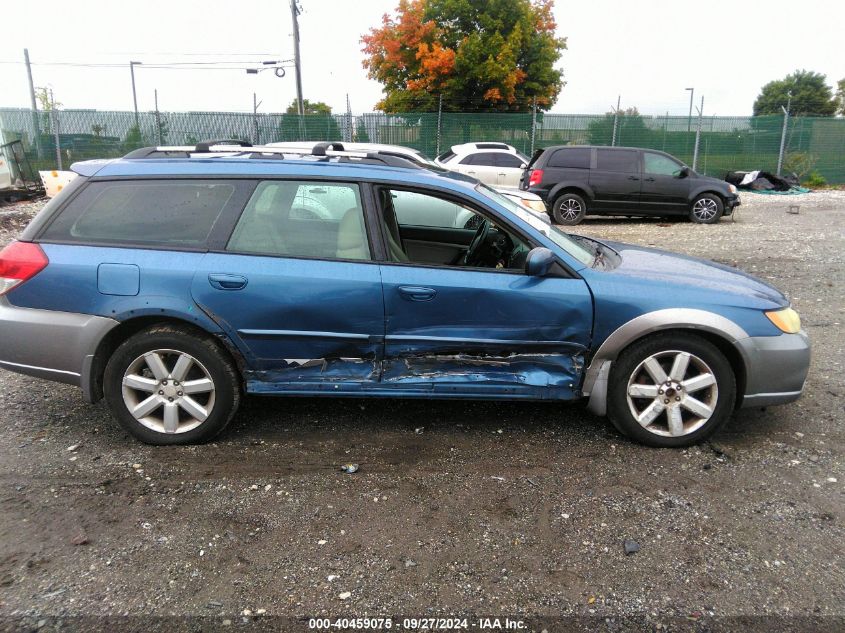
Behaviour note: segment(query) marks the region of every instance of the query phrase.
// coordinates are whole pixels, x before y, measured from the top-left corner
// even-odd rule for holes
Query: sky
[[[133,105],[129,61],[143,62],[135,70],[139,110],[153,110],[155,89],[161,111],[251,111],[255,92],[262,112],[282,112],[297,95],[292,67],[280,79],[270,70],[253,75],[244,70],[266,61],[293,59],[292,22],[288,0],[176,0],[164,1],[42,0],[37,3],[5,2],[2,10],[3,36],[0,40],[0,107],[29,107],[29,95],[22,50],[28,47],[36,86],[49,86],[64,108],[132,110]],[[589,1],[555,0],[558,35],[567,38],[568,47],[558,63],[567,82],[552,112],[597,113],[609,111],[621,95],[622,108],[636,106],[642,114],[688,114],[690,93],[684,88],[694,87],[696,107],[704,96],[704,115],[748,115],[762,84],[802,68],[826,74],[830,85],[845,77],[845,57],[841,53],[841,26],[845,21],[845,2],[806,0],[797,5],[791,0],[769,0],[764,8],[729,1],[687,2],[683,0],[595,0]],[[397,6],[399,0],[301,0],[300,31],[304,98],[328,103],[335,112],[346,112],[347,96],[353,113],[372,111],[382,92],[379,84],[367,78],[359,38]],[[155,64],[202,63],[202,67],[154,68]],[[207,63],[219,61],[232,62],[229,69]],[[57,64],[97,64],[92,68]]]

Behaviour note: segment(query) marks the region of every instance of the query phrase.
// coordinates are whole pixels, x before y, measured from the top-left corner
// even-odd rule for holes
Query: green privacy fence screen
[[[351,140],[406,145],[433,156],[455,144],[473,141],[498,141],[508,143],[529,155],[532,149],[559,144],[585,144],[630,146],[663,150],[692,165],[698,119],[689,117],[624,115],[617,119],[614,139],[614,115],[527,114],[499,113],[438,113],[306,115],[217,112],[143,112],[136,115],[132,112],[85,110],[65,110],[34,113],[27,109],[0,108],[0,135],[6,141],[21,139],[31,160],[40,168],[57,168],[57,151],[65,168],[75,160],[118,157],[138,147],[161,144],[178,145],[213,139],[238,139],[253,142],[290,141]],[[806,172],[816,171],[832,183],[845,183],[845,118],[791,117],[783,134],[783,116],[751,117],[703,117],[696,168],[700,172],[722,178],[728,170],[776,170],[782,136],[784,135],[784,173],[799,163]]]

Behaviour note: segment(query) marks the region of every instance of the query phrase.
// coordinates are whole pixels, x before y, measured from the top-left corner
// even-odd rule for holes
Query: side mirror
[[[547,275],[555,262],[555,257],[550,249],[543,247],[538,247],[531,250],[526,257],[525,270],[527,275],[541,277]]]
[[[689,176],[690,175],[690,171],[689,167],[685,166],[680,169],[680,170],[678,174],[678,178],[685,178]]]
[[[519,167],[519,169],[525,170],[528,167],[526,163],[521,163]]]

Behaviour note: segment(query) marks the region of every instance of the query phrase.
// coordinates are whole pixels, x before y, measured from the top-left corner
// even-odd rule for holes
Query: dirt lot
[[[232,426],[217,443],[189,448],[157,448],[141,445],[119,430],[103,404],[87,406],[76,389],[1,371],[0,381],[0,629],[195,630],[254,628],[308,630],[307,616],[491,616],[567,618],[531,621],[532,629],[677,630],[843,630],[845,626],[845,394],[843,321],[845,314],[845,191],[786,197],[745,195],[737,220],[710,227],[663,221],[588,220],[578,232],[675,250],[732,264],[776,284],[789,294],[816,346],[804,399],[782,408],[740,411],[713,442],[690,450],[654,450],[633,444],[577,405],[248,398]],[[0,211],[0,239],[9,240],[32,209]],[[342,474],[337,467],[349,461],[361,464],[357,475]],[[634,539],[642,550],[626,557],[624,539]],[[800,204],[797,216],[786,211],[789,204]]]

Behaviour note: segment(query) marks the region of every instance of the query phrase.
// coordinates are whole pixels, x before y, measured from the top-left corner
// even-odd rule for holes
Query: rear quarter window
[[[204,246],[216,222],[235,192],[236,184],[232,182],[189,180],[169,180],[165,181],[123,181],[90,183],[47,228],[40,238],[47,241],[121,243],[195,247]]]
[[[589,169],[591,160],[591,149],[587,148],[573,148],[569,149],[561,149],[556,151],[549,160],[548,167]]]

